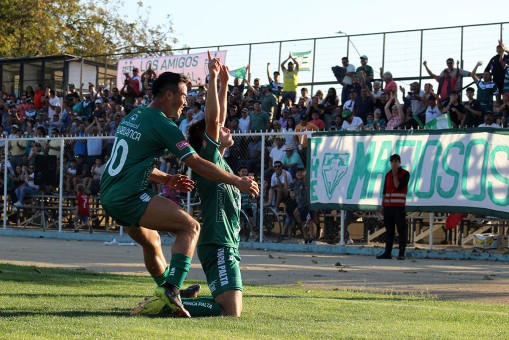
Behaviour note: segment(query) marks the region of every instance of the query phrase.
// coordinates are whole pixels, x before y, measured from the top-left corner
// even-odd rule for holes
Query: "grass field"
[[[414,338],[419,339],[509,339],[509,312],[506,305],[482,304],[472,302],[442,301],[423,296],[386,295],[333,290],[311,290],[298,284],[292,287],[246,286],[244,292],[244,311],[241,319],[227,318],[207,318],[185,319],[134,317],[128,316],[128,311],[146,295],[151,295],[155,285],[149,277],[102,274],[80,270],[67,270],[0,265],[0,338],[7,339],[225,339],[335,339],[339,338],[402,339]],[[201,294],[209,294],[206,287]]]

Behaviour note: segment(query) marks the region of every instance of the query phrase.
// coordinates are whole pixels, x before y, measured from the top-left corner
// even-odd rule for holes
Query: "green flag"
[[[235,77],[233,78],[247,79],[247,71],[245,67],[241,67],[241,68],[229,71],[230,76]]]
[[[302,52],[291,52],[292,57],[296,59],[299,64],[299,71],[310,71],[310,60],[311,52],[313,51],[306,51]]]
[[[448,112],[447,112],[432,120],[425,125],[425,128],[429,130],[445,129],[449,129],[453,128],[453,126],[451,122],[450,117]]]

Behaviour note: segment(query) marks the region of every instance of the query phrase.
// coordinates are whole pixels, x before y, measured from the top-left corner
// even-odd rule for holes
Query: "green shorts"
[[[134,198],[127,199],[120,204],[110,204],[106,202],[101,201],[102,206],[106,213],[110,216],[120,225],[126,227],[130,227],[134,226],[139,227],[139,222],[149,203],[151,198],[157,194],[152,189],[149,189],[141,193],[138,197]]]
[[[243,290],[240,266],[241,257],[237,248],[218,245],[205,245],[197,247],[197,253],[203,269],[206,275],[208,286],[214,298],[226,291],[237,290],[241,291]]]

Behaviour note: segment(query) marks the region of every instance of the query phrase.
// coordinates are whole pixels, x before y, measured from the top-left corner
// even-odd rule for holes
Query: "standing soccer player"
[[[181,191],[192,190],[194,183],[185,176],[178,175],[172,176],[155,168],[158,159],[167,149],[193,170],[205,178],[234,186],[253,195],[258,195],[258,184],[248,177],[240,178],[199,157],[189,144],[173,121],[178,118],[186,102],[188,79],[183,75],[165,71],[156,79],[153,85],[154,100],[148,107],[136,109],[126,116],[118,127],[111,157],[107,164],[101,180],[101,202],[106,212],[125,228],[130,237],[142,246],[146,268],[157,283],[156,294],[165,303],[175,316],[187,317],[191,316],[181,303],[180,288],[189,270],[200,229],[199,223],[168,199],[157,195],[151,188],[151,181],[161,183]],[[176,235],[169,267],[163,254],[159,235],[157,231],[171,232]]]
[[[390,158],[391,170],[386,174],[384,183],[382,205],[381,211],[383,212],[384,221],[384,225],[386,229],[386,244],[384,253],[378,256],[377,259],[392,259],[392,251],[395,235],[395,224],[397,227],[399,238],[399,251],[398,260],[405,260],[405,250],[408,237],[408,228],[406,220],[406,197],[408,189],[408,184],[410,176],[409,172],[401,168],[401,157],[397,154],[393,154]]]

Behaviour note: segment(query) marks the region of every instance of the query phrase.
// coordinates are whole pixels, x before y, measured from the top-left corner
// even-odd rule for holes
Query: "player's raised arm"
[[[227,99],[228,83],[230,78],[228,66],[224,65],[221,65],[219,76],[220,81],[219,96],[219,124],[222,128],[225,124],[227,113]]]
[[[206,97],[205,112],[206,134],[212,139],[216,141],[219,139],[219,108],[217,88],[217,79],[221,66],[218,58],[212,58],[209,50],[208,52],[209,61],[208,65],[209,75],[209,86]]]

